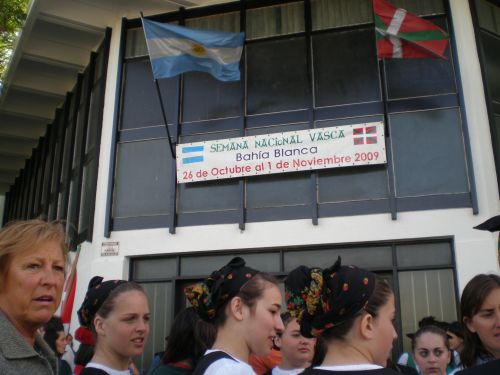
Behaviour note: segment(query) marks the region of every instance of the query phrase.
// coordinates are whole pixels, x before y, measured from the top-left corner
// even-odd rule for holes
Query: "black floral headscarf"
[[[89,281],[88,289],[83,302],[77,313],[79,319],[80,325],[86,328],[91,329],[93,319],[113,289],[120,285],[127,282],[123,280],[111,280],[103,282],[102,283],[103,277],[95,276]]]
[[[290,272],[285,281],[285,295],[288,311],[297,319],[301,326],[301,333],[306,337],[318,337],[325,330],[341,324],[353,317],[366,306],[375,286],[375,274],[353,266],[341,266],[340,256],[336,263],[330,268],[323,270],[319,268],[309,268],[305,266],[300,266]]]
[[[235,257],[226,265],[219,270],[213,272],[205,281],[186,287],[184,290],[185,295],[201,318],[206,321],[210,321],[215,318],[217,310],[229,300],[238,294],[243,286],[255,275],[260,272],[245,265],[245,261],[239,257]]]

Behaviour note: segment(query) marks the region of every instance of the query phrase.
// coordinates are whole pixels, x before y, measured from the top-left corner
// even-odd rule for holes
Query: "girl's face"
[[[276,285],[266,282],[266,287],[261,297],[258,299],[253,307],[249,307],[244,304],[243,317],[245,324],[245,336],[249,350],[259,356],[264,356],[269,353],[273,345],[273,341],[279,331],[283,331],[284,327],[280,316],[281,308],[281,293]]]
[[[463,343],[463,339],[453,333],[449,331],[447,333],[450,349],[455,351],[459,351],[461,348]]]
[[[140,291],[134,290],[121,293],[117,296],[115,300],[113,309],[107,318],[97,316],[94,322],[98,336],[98,344],[103,346],[105,350],[121,358],[126,359],[141,354],[149,333],[149,324],[150,314],[146,295]]]
[[[397,338],[397,334],[395,330],[393,322],[395,318],[395,309],[394,296],[392,293],[388,300],[379,310],[377,316],[374,320],[374,330],[376,331],[373,348],[371,349],[374,362],[382,366],[385,366],[392,350],[393,343]]]
[[[280,350],[282,358],[282,362],[285,367],[290,369],[295,368],[304,368],[308,366],[313,359],[316,340],[315,338],[306,338],[300,334],[300,327],[296,319],[292,319],[288,324],[282,334],[277,337],[275,341]]]
[[[469,331],[477,333],[485,349],[498,359],[500,358],[500,288],[496,288],[489,293],[477,313],[471,318],[464,317],[464,321]]]
[[[425,332],[416,339],[414,352],[413,353],[415,362],[420,368],[422,375],[436,374],[439,375],[446,375],[446,367],[450,360],[451,353],[446,346],[444,338],[437,334],[430,332]]]
[[[58,338],[57,338],[55,343],[56,345],[56,349],[59,354],[64,354],[67,341],[66,339],[66,335],[64,331],[59,331],[58,334]]]

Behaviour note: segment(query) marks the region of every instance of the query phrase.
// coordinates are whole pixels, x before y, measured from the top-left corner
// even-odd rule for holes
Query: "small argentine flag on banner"
[[[236,81],[240,79],[239,62],[241,57],[244,41],[244,33],[232,33],[208,30],[194,29],[151,21],[143,18],[143,25],[153,73],[155,79],[168,78],[190,71],[201,71],[209,73],[215,78],[221,81]]]
[[[203,162],[204,160],[203,154],[204,148],[204,146],[184,146],[186,147],[182,147],[182,163],[185,164],[190,164],[194,163]]]

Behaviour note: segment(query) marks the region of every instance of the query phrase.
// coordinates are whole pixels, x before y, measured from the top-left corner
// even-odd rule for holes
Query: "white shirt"
[[[239,360],[231,355],[231,358],[223,358],[218,360],[214,362],[208,367],[204,373],[204,375],[256,375],[252,367],[246,363]],[[205,352],[205,355],[220,350],[214,350],[210,349]]]
[[[378,365],[372,364],[356,364],[354,365],[344,365],[322,366],[318,366],[313,368],[315,369],[333,371],[362,371],[369,370],[382,369],[383,367]]]
[[[272,375],[295,375],[299,374],[304,371],[304,368],[292,369],[288,370],[282,369],[278,366],[277,366],[272,369]]]

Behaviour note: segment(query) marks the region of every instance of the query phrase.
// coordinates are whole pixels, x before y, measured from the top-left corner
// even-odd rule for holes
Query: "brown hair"
[[[256,274],[243,285],[235,297],[240,297],[246,306],[252,308],[262,296],[269,283],[278,286],[278,280],[273,276],[269,274],[260,272]],[[219,307],[216,312],[216,315],[212,322],[217,327],[223,326],[227,318],[225,310],[231,299],[230,299]]]
[[[474,315],[476,315],[481,308],[485,300],[493,290],[500,287],[500,276],[493,274],[479,274],[470,280],[465,287],[462,293],[461,300],[461,310],[464,339],[464,347],[460,355],[461,360],[464,367],[470,367],[474,365],[478,355],[482,352],[486,351],[477,333],[469,331],[464,321],[473,319]]]
[[[32,219],[34,220],[16,221],[8,223],[4,228],[0,229],[0,291],[7,271],[14,256],[25,251],[36,251],[38,245],[50,241],[56,242],[60,246],[66,265],[68,258],[68,239],[65,233],[64,228],[61,222],[48,222],[38,219]]]
[[[423,334],[427,333],[431,333],[439,336],[443,339],[445,346],[448,350],[450,350],[449,341],[447,335],[445,331],[439,327],[432,325],[427,325],[418,329],[416,333],[412,336],[411,341],[412,352],[414,352],[415,351],[417,339]]]
[[[374,289],[365,307],[352,317],[344,322],[333,327],[323,332],[322,336],[327,342],[333,339],[343,340],[353,326],[356,319],[364,313],[368,313],[374,317],[377,317],[380,309],[388,302],[390,297],[393,293],[392,289],[386,280],[376,275]]]

